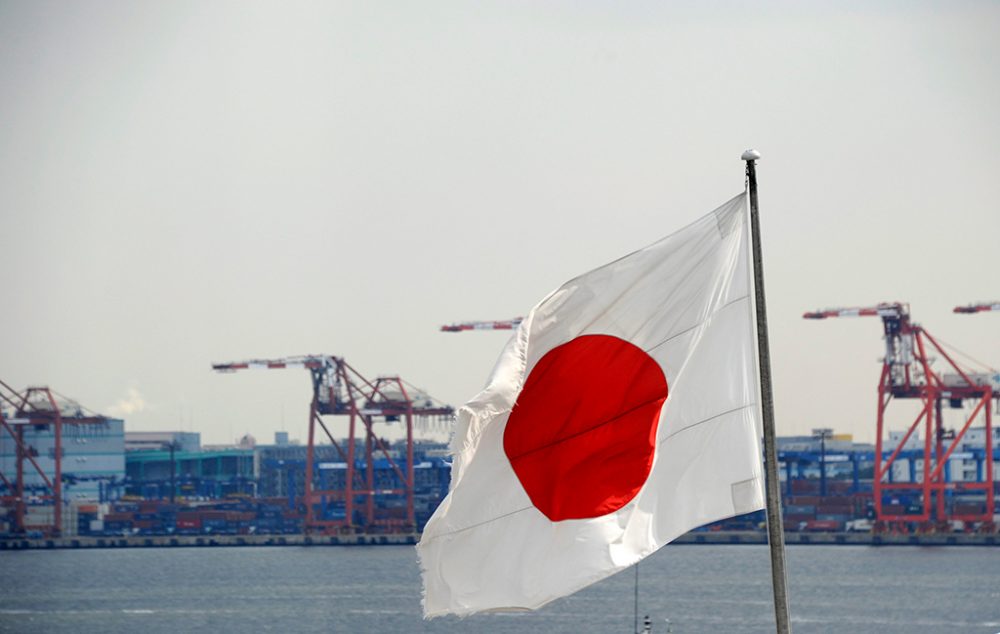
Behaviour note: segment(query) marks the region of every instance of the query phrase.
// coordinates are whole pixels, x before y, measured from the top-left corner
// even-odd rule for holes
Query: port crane
[[[522,321],[524,317],[517,317],[512,319],[492,321],[474,321],[460,322],[441,326],[439,331],[446,332],[460,332],[474,330],[513,330],[517,328]]]
[[[965,314],[969,314],[981,312],[1000,311],[1000,301],[996,301],[990,302],[977,303],[964,306],[958,306],[953,309],[953,313]]]
[[[1000,392],[1000,376],[988,373],[973,373],[959,366],[938,341],[920,325],[912,321],[908,303],[884,302],[874,306],[824,309],[805,313],[803,318],[813,320],[846,317],[880,317],[883,324],[885,352],[878,388],[877,426],[873,481],[873,496],[877,520],[886,527],[898,522],[922,522],[958,520],[991,524],[995,508],[993,477],[992,416],[995,398]],[[947,470],[948,462],[975,420],[982,420],[985,436],[984,477],[975,482],[949,482]],[[893,399],[918,399],[921,404],[920,412],[887,459],[884,455],[886,410]],[[907,442],[922,423],[924,431],[923,464],[921,477],[908,482],[893,482],[892,468]],[[977,512],[954,512],[946,508],[946,494],[948,492],[983,491],[986,500]],[[942,406],[946,403],[952,408],[962,408],[965,402],[972,402],[973,410],[956,433],[943,428]],[[920,494],[920,512],[915,514],[884,501],[893,494],[907,492]],[[946,361],[948,372],[935,373],[929,352],[935,352]],[[936,504],[932,514],[932,498]]]
[[[409,392],[405,381],[396,375],[367,379],[340,357],[329,355],[306,355],[273,359],[263,359],[211,365],[214,371],[226,373],[252,369],[305,369],[310,372],[312,389],[306,455],[306,476],[304,480],[305,531],[319,533],[354,532],[361,527],[355,518],[359,512],[366,530],[415,531],[414,492],[414,457],[413,434],[415,417],[452,417],[454,408],[436,402],[427,395]],[[324,432],[343,462],[343,482],[331,483],[315,462],[317,427]],[[392,423],[406,421],[406,459],[402,466],[394,459],[390,450],[374,430],[376,422]],[[406,519],[380,518],[376,511],[376,498],[405,498]],[[329,415],[347,416],[349,420],[346,447],[341,446],[332,435],[323,418]],[[396,479],[391,484],[375,482],[375,456],[387,461]],[[364,436],[363,463],[359,469],[356,462],[358,422],[362,425]],[[329,511],[343,505],[343,516]],[[335,488],[332,484],[342,484],[342,488]]]
[[[58,537],[62,532],[63,482],[62,463],[64,451],[63,436],[67,426],[107,424],[107,417],[86,412],[76,403],[62,397],[58,399],[56,393],[47,386],[31,387],[19,392],[0,380],[0,436],[11,439],[14,449],[14,473],[9,476],[0,471],[0,482],[6,493],[0,497],[0,505],[13,508],[14,532],[22,534],[30,530],[36,530],[50,537]],[[26,524],[26,466],[30,466],[41,482],[37,499],[53,504],[52,522]],[[42,457],[37,448],[25,441],[25,429],[52,429],[53,444],[50,456]],[[52,464],[52,478],[39,462]]]

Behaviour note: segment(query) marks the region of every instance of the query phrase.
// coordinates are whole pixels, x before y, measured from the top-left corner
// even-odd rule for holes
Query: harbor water
[[[160,548],[10,551],[1,553],[0,632],[86,632],[150,634],[184,632],[416,632],[511,633],[632,632],[635,620],[634,600],[635,572],[630,569],[533,613],[512,613],[423,621],[420,609],[420,579],[414,550],[411,546],[335,547]],[[791,546],[787,551],[792,624],[797,633],[841,632],[874,633],[1000,633],[1000,547]],[[672,545],[644,561],[639,568],[639,622],[648,613],[657,632],[774,632],[767,546]]]

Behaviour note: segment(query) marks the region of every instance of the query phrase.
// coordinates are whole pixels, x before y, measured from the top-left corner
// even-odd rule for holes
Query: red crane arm
[[[967,305],[969,306],[958,306],[953,309],[954,313],[966,314],[982,312],[996,311],[1000,311],[1000,301],[993,302],[986,302]]]

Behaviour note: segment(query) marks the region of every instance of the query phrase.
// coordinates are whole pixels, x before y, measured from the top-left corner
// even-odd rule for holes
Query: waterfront
[[[241,631],[327,632],[632,632],[634,574],[629,570],[534,613],[490,615],[458,619],[421,620],[419,574],[412,546],[295,548],[291,547],[17,551],[0,553],[0,568],[8,582],[0,599],[0,632],[218,632]],[[1000,586],[996,585],[1000,556],[998,548],[821,546],[791,546],[788,551],[792,619],[796,632],[973,632],[1000,632]],[[672,545],[646,560],[640,567],[640,615],[651,614],[656,632],[666,632],[665,618],[671,619],[672,632],[773,632],[766,546]]]
[[[0,550],[119,548],[247,547],[276,546],[300,547],[305,546],[414,545],[419,539],[419,533],[364,534],[356,533],[330,536],[314,535],[275,535],[259,534],[237,535],[174,535],[98,537],[86,536],[55,538],[0,538]],[[914,533],[828,532],[785,532],[785,542],[789,545],[957,546],[989,546],[1000,545],[1000,536],[992,533]],[[701,531],[695,530],[675,539],[674,544],[744,545],[767,544],[767,534],[763,531],[737,530]]]

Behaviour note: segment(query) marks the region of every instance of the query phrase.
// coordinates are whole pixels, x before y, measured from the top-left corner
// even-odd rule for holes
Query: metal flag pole
[[[635,572],[634,597],[634,634],[639,634],[638,625],[638,596],[639,574],[639,563],[634,564]]]
[[[769,349],[758,211],[758,196],[754,162],[760,158],[760,152],[750,149],[742,153],[741,160],[745,160],[749,191],[752,245],[759,365],[763,425],[766,496],[766,510],[776,624],[776,631],[780,634],[790,634],[790,630],[786,585],[784,537],[777,468],[777,459]]]

